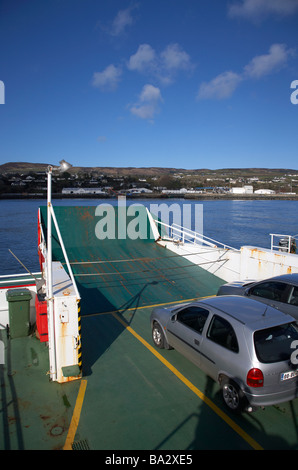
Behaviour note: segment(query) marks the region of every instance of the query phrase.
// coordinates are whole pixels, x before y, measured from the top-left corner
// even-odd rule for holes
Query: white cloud
[[[133,11],[134,7],[130,7],[124,10],[120,10],[113,21],[110,33],[113,36],[118,36],[122,34],[125,30],[125,28],[133,24],[132,9]]]
[[[241,76],[236,73],[228,71],[219,75],[209,82],[207,83],[202,83],[199,89],[198,96],[197,94],[198,99],[225,99],[230,97],[233,93],[242,79]]]
[[[146,44],[141,44],[136,53],[131,56],[127,64],[128,69],[132,71],[137,71],[142,73],[155,68],[156,59],[156,55],[154,49],[150,45]]]
[[[106,91],[111,91],[117,88],[117,86],[121,78],[122,72],[121,68],[117,67],[112,64],[108,66],[107,66],[105,70],[101,72],[95,72],[93,75],[92,85]]]
[[[146,84],[143,88],[140,95],[137,103],[130,108],[131,113],[140,118],[152,121],[155,116],[159,111],[159,103],[162,102],[162,98],[161,94],[160,89],[149,84]]]
[[[131,113],[142,119],[144,119],[152,121],[157,111],[156,106],[157,105],[153,104],[148,103],[148,104],[139,105],[131,107],[130,112],[131,110]]]
[[[148,73],[163,84],[167,84],[172,82],[175,76],[175,74],[182,70],[185,71],[189,71],[193,69],[190,57],[182,48],[179,44],[169,44],[159,55],[149,44],[141,44],[136,53],[131,56],[127,64],[128,69],[132,71],[137,71],[141,73]]]
[[[285,44],[275,44],[270,47],[268,55],[266,54],[254,57],[249,64],[244,67],[244,73],[247,77],[252,78],[260,78],[282,68],[287,62],[288,58],[293,52],[292,50],[286,48]]]
[[[293,14],[298,10],[298,0],[241,0],[241,2],[235,3],[230,5],[228,11],[229,17],[234,18],[239,17],[254,21],[257,21],[261,19],[270,14],[274,14],[280,16],[284,16],[288,15]]]
[[[152,85],[148,84],[144,86],[140,95],[140,101],[142,102],[146,102],[150,101],[153,102],[157,102],[162,100],[160,89]]]
[[[174,70],[188,70],[192,67],[190,57],[178,44],[169,44],[161,54],[162,63],[165,69],[169,71]]]
[[[256,56],[244,67],[242,73],[237,73],[230,71],[224,72],[213,79],[209,82],[205,82],[200,85],[197,97],[199,99],[225,99],[230,97],[234,92],[240,83],[244,80],[255,79],[259,79],[269,74],[276,72],[286,65],[289,57],[295,53],[292,49],[287,49],[286,45],[282,44],[273,44],[270,48],[268,54]]]

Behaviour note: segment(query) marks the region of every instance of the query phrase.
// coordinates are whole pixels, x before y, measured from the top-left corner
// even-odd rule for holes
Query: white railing
[[[65,247],[61,234],[52,204],[51,207],[51,213],[59,240],[65,260],[69,273],[69,275],[73,284],[76,293],[77,299],[78,300],[80,300],[80,295],[77,286],[73,273],[69,260]]]
[[[51,205],[51,212],[53,220],[56,230],[60,244],[65,260],[67,266],[69,271],[69,275],[73,284],[76,294],[78,300],[80,300],[80,295],[78,289],[71,266],[69,260],[64,244],[58,224],[53,207]],[[39,247],[44,258],[46,260],[46,264],[48,263],[47,254],[47,249],[46,242],[42,225],[41,221],[40,220],[41,238],[41,242],[39,246]],[[45,271],[47,274],[47,269]]]
[[[30,275],[23,273],[19,274],[13,274],[1,275],[0,278],[0,283],[14,282],[14,278],[22,278],[19,280],[26,281],[30,281],[33,279]],[[40,276],[41,274],[41,272],[34,272],[33,275]]]
[[[294,236],[282,234],[270,234],[271,238],[271,251],[277,250],[282,252],[295,253],[296,253],[296,242],[295,238],[297,235]],[[276,238],[278,239],[276,242]]]
[[[184,244],[185,242],[195,244],[206,245],[213,248],[230,249],[236,251],[240,251],[235,248],[212,239],[212,238],[204,236],[203,234],[199,234],[192,230],[178,225],[178,224],[173,223],[172,226],[158,220],[155,220],[156,223],[168,229],[168,237],[174,241],[179,241]]]

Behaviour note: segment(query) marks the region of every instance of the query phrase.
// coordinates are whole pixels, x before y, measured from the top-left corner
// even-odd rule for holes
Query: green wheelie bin
[[[6,294],[7,299],[9,308],[9,334],[10,338],[14,338],[28,336],[30,329],[30,301],[32,297],[31,293],[28,289],[24,288],[17,288],[15,289],[9,289]]]

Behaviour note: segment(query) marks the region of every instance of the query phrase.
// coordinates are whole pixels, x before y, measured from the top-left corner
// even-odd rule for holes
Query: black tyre
[[[233,381],[228,379],[224,379],[221,385],[223,399],[226,406],[233,412],[238,413],[242,411],[244,407],[245,401],[243,393],[238,385]]]
[[[162,329],[159,324],[155,322],[153,325],[152,330],[152,338],[155,345],[157,347],[161,349],[165,348],[165,337],[163,332]]]

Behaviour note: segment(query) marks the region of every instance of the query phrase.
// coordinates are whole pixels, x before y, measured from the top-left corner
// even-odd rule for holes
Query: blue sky
[[[261,167],[298,169],[298,106],[291,102],[291,83],[298,79],[298,0],[12,0],[0,0],[0,79],[5,87],[5,103],[0,105],[0,163],[22,161],[58,164],[63,158],[75,166],[150,166],[194,169],[199,168]]]

